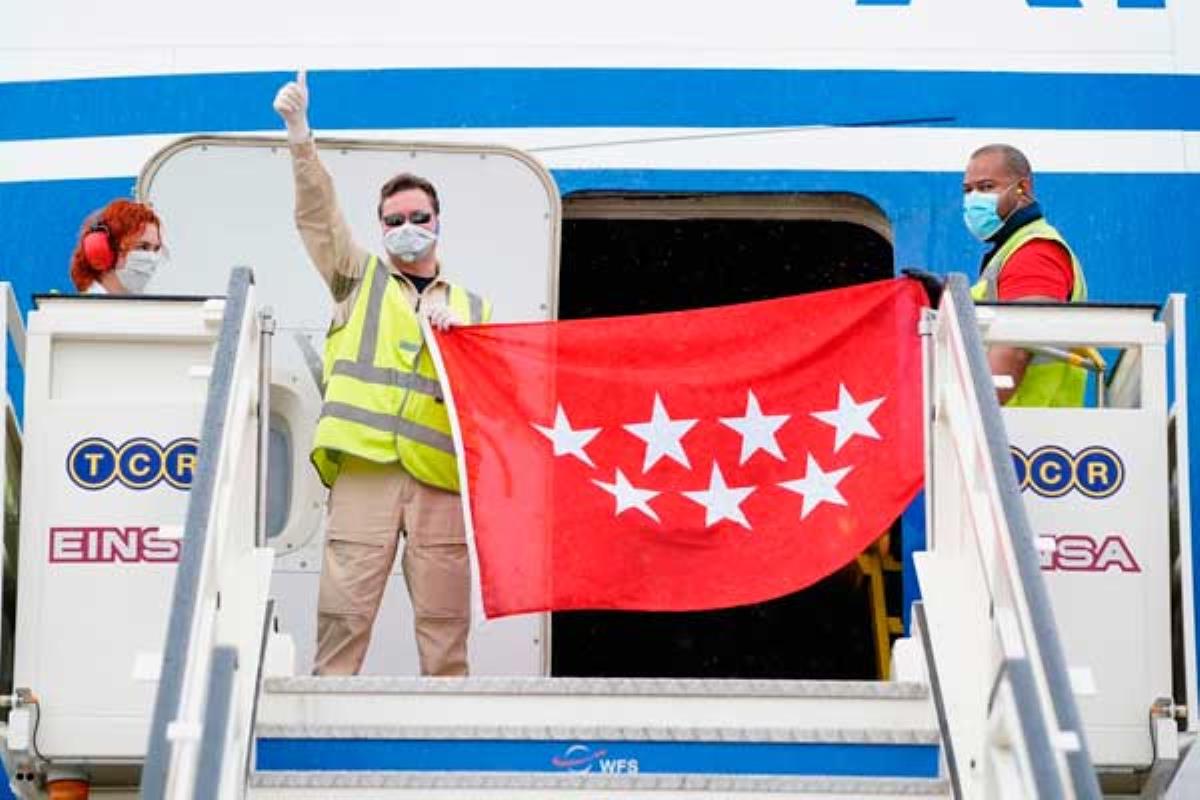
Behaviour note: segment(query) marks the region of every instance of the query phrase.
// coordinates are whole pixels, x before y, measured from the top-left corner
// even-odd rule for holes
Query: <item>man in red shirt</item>
[[[992,246],[982,260],[980,281],[971,289],[975,299],[990,301],[1078,302],[1086,299],[1086,284],[1078,261],[1061,235],[1044,220],[1042,211],[1034,196],[1032,170],[1026,157],[1016,148],[1003,144],[991,144],[976,150],[970,158],[963,178],[964,221],[971,234]],[[993,374],[1012,376],[1013,386],[997,391],[1001,403],[1040,405],[1076,405],[1075,391],[1057,390],[1052,386],[1024,387],[1029,390],[1037,388],[1038,402],[1020,403],[1021,385],[1032,358],[1030,351],[1017,347],[995,346],[989,349],[989,361]]]

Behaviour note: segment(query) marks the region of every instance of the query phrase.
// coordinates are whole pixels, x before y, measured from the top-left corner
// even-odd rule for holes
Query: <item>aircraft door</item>
[[[188,137],[169,146],[150,159],[137,184],[138,198],[152,203],[162,218],[170,262],[153,277],[147,292],[170,294],[221,294],[233,265],[252,266],[260,299],[271,308],[276,324],[272,356],[267,525],[270,544],[278,551],[273,589],[284,628],[295,637],[300,673],[311,668],[326,494],[308,460],[313,432],[322,403],[321,356],[333,306],[329,291],[309,259],[295,226],[292,168],[288,148],[282,140],[239,137]],[[556,312],[560,218],[559,194],[551,176],[533,158],[513,149],[492,146],[319,140],[320,159],[332,176],[341,209],[357,242],[368,250],[383,253],[377,211],[380,185],[399,172],[413,172],[434,182],[441,202],[440,262],[446,276],[493,300],[495,321],[552,319]],[[545,622],[537,615],[484,623],[476,585],[470,664],[474,674],[543,674],[547,669]],[[417,662],[411,627],[412,615],[397,558],[363,673],[414,674]]]

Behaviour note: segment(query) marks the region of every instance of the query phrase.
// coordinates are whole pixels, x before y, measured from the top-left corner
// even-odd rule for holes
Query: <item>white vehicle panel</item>
[[[100,758],[137,758],[143,756],[157,682],[146,678],[147,664],[156,665],[161,656],[178,556],[178,534],[184,519],[207,383],[190,368],[208,369],[216,329],[205,324],[201,301],[133,301],[104,298],[49,298],[30,316],[23,487],[14,685],[32,688],[42,702],[36,747],[47,758],[85,754]],[[191,437],[187,462],[173,460],[176,481],[169,481],[154,454]],[[125,446],[140,441],[141,454]],[[139,362],[141,369],[121,368]]]

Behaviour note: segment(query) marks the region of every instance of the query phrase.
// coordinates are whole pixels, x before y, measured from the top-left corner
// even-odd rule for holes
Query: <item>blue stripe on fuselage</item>
[[[1200,272],[1193,268],[1200,238],[1193,205],[1180,199],[1200,196],[1200,174],[1105,174],[1049,173],[1037,175],[1035,188],[1050,220],[1065,234],[1085,265],[1092,299],[1161,302],[1170,292],[1184,292],[1194,298],[1200,295]],[[726,192],[735,193],[851,192],[871,199],[891,220],[896,266],[924,266],[940,272],[961,271],[974,276],[983,248],[966,233],[961,221],[961,174],[957,172],[883,172],[688,170],[554,170],[554,177],[564,198],[578,192],[607,191],[633,194]],[[10,222],[0,253],[0,279],[14,282],[22,307],[27,309],[32,293],[68,289],[67,261],[83,216],[115,196],[130,195],[135,178],[119,178],[0,184],[0,217]],[[10,356],[11,396],[20,404],[20,374]],[[1192,342],[1200,342],[1200,314],[1190,314],[1187,329]],[[1189,396],[1200,397],[1199,368],[1189,375]],[[1190,451],[1200,454],[1200,425],[1192,425]],[[1200,596],[1200,548],[1194,550],[1194,583]],[[1200,498],[1200,470],[1192,470],[1192,495]],[[164,234],[169,244],[171,224],[167,219]]]
[[[1193,224],[1194,208],[1178,198],[1200,195],[1200,174],[1112,174],[1039,173],[1035,186],[1050,219],[1070,240],[1087,268],[1091,293],[1096,299],[1162,300],[1170,290],[1200,295],[1200,274],[1189,268],[1200,247],[1200,229]],[[896,264],[975,273],[982,249],[964,230],[960,219],[961,181],[960,172],[932,172],[685,170],[567,170],[552,171],[563,197],[582,191],[759,193],[844,192],[857,193],[877,203],[892,223]],[[14,281],[23,306],[33,291],[68,290],[67,261],[81,218],[114,197],[131,195],[134,177],[0,183],[0,217],[11,222],[4,241],[1,279]],[[1138,284],[1128,282],[1135,253]]]
[[[1200,130],[1200,75],[1176,75],[852,70],[576,69],[475,68],[324,71],[310,74],[313,126],[320,129],[371,129],[535,127],[768,127],[806,125],[864,125],[916,119],[939,119],[951,127],[1026,129]],[[290,73],[266,72],[129,77],[0,83],[0,140],[279,129],[280,123],[271,106],[273,94]]]

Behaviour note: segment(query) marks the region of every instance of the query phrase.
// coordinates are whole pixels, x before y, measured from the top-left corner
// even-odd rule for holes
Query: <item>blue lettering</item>
[[[69,453],[67,459],[67,471],[70,478],[76,485],[89,490],[97,490],[108,486],[117,475],[117,450],[112,443],[100,438],[90,438],[78,442]]]
[[[1097,498],[1110,496],[1118,490],[1124,479],[1124,465],[1116,453],[1105,447],[1094,446],[1087,448],[1076,455],[1076,478],[1079,491],[1089,497]]]
[[[1041,496],[1049,498],[1060,497],[1074,489],[1084,496],[1095,499],[1110,497],[1118,492],[1123,484],[1125,473],[1125,463],[1115,451],[1103,446],[1089,446],[1074,454],[1056,445],[1045,445],[1037,448],[1027,454],[1015,446],[1010,446],[1010,453],[1019,491],[1030,489]]]
[[[1038,494],[1047,497],[1056,497],[1064,495],[1071,489],[1073,482],[1073,459],[1068,452],[1058,447],[1042,447],[1029,455],[1029,479],[1031,488]]]
[[[66,469],[70,480],[82,489],[99,490],[118,482],[133,490],[146,490],[164,481],[176,489],[189,490],[198,458],[198,442],[193,436],[176,439],[164,447],[152,439],[141,437],[130,439],[118,447],[108,440],[98,437],[89,437],[76,443],[67,454]]]
[[[198,458],[198,441],[193,438],[182,438],[172,442],[164,448],[164,477],[171,486],[178,489],[186,489],[190,488]]]
[[[1028,457],[1018,448],[1014,446],[1010,446],[1011,455],[1019,490],[1023,491],[1028,487],[1029,475],[1029,470]]]
[[[162,477],[162,452],[156,443],[149,439],[140,438],[130,440],[123,445],[118,453],[118,477],[127,487],[137,490],[147,489],[156,484]]]

